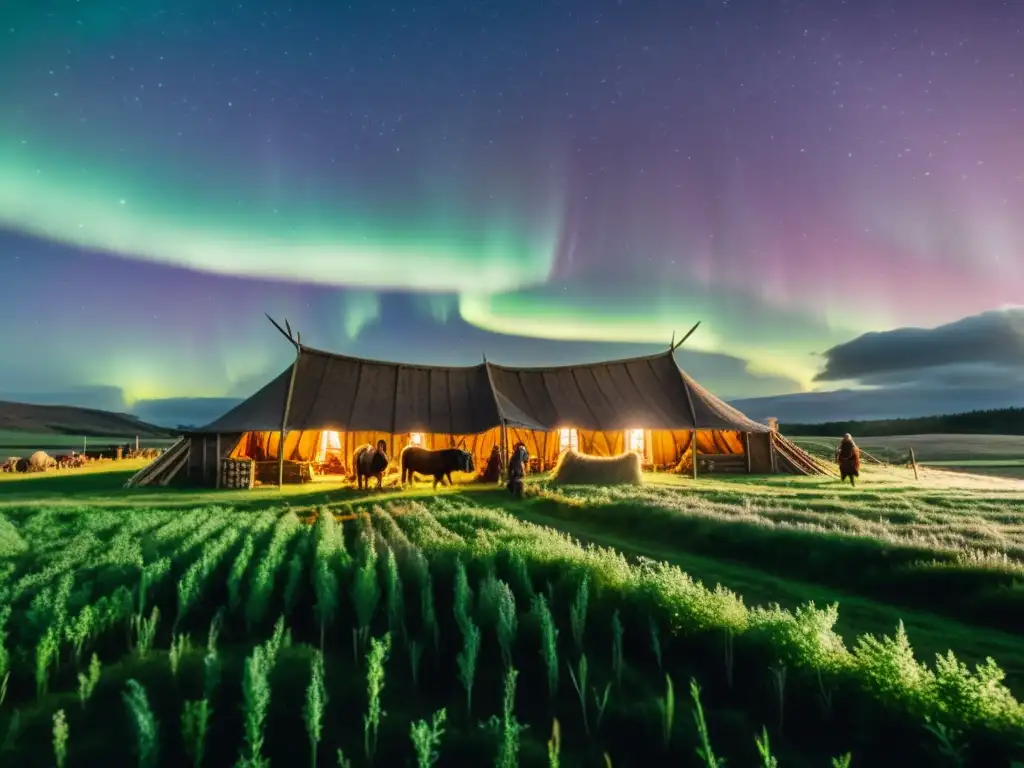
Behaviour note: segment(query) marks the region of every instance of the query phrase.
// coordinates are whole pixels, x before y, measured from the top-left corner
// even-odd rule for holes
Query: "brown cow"
[[[389,458],[386,452],[387,444],[385,440],[379,440],[375,450],[369,443],[356,449],[353,456],[353,465],[356,475],[357,487],[361,490],[369,487],[369,478],[376,477],[378,490],[382,487],[383,476],[389,464]]]
[[[859,477],[860,461],[860,450],[853,440],[851,435],[847,432],[836,449],[836,462],[839,466],[841,477],[841,482],[844,482],[848,476],[852,486],[855,486],[855,478]]]

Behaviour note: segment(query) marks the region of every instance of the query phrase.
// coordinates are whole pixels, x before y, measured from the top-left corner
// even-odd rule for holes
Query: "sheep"
[[[54,458],[44,451],[36,451],[29,457],[28,462],[31,471],[44,472],[57,466],[57,462]]]

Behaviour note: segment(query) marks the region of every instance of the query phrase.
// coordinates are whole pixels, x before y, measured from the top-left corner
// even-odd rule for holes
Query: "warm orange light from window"
[[[340,435],[337,431],[325,430],[322,431],[317,453],[317,461],[325,461],[328,451],[341,449]]]
[[[418,446],[422,445],[423,439],[423,435],[420,433],[410,433],[410,444],[413,445]]]
[[[578,452],[578,434],[576,429],[567,428],[559,429],[559,448],[560,452],[568,450]]]
[[[643,429],[632,429],[627,430],[628,444],[628,450],[637,452],[642,454],[644,451],[644,438],[645,434]]]

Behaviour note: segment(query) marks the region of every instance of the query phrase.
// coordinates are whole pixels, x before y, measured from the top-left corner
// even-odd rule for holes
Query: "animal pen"
[[[823,474],[822,465],[770,426],[753,421],[698,384],[678,366],[673,354],[682,342],[674,343],[663,353],[629,359],[553,367],[508,367],[485,361],[475,366],[450,367],[413,365],[356,358],[304,346],[300,337],[275,325],[297,350],[294,362],[260,390],[210,424],[185,434],[171,449],[129,481],[129,486],[173,483],[212,487],[236,487],[303,482],[351,475],[351,457],[358,447],[384,440],[395,472],[400,451],[409,444],[431,449],[461,447],[473,455],[475,466],[483,468],[495,452],[503,468],[512,446],[522,441],[530,453],[530,472],[548,471],[566,450],[601,457],[636,451],[645,471],[667,471],[693,475],[727,473]]]

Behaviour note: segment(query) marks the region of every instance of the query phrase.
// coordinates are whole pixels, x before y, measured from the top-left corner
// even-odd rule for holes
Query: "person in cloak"
[[[525,445],[521,442],[517,442],[509,459],[507,488],[511,496],[518,498],[522,498],[523,488],[523,478],[525,477],[527,465],[529,461],[529,455]]]
[[[855,486],[855,479],[859,476],[860,462],[860,450],[849,433],[846,433],[843,437],[836,449],[836,462],[839,467],[841,475],[841,482],[845,482],[846,478],[849,477],[851,486]]]

